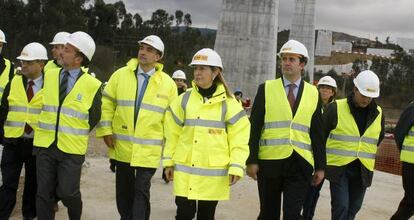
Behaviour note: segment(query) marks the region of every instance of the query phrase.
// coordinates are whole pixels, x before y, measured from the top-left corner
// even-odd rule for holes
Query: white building
[[[339,41],[335,41],[332,47],[332,51],[348,52],[352,52],[352,44],[351,42]]]
[[[332,46],[332,31],[326,30],[318,30],[316,44],[315,52],[315,56],[323,56],[327,57],[331,56]]]
[[[386,49],[372,48],[367,48],[367,52],[365,53],[369,54],[378,55],[376,56],[392,57],[393,53],[394,55],[394,50],[390,49]]]

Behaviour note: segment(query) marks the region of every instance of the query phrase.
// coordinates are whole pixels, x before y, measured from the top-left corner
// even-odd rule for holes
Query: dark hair
[[[238,91],[234,92],[235,97],[236,96],[239,95],[243,96],[243,93],[241,91]]]
[[[304,56],[302,54],[299,59],[300,61],[300,63],[304,63],[307,64],[308,59]]]
[[[78,51],[77,52],[76,56],[78,56],[82,58],[81,66],[86,67],[88,67],[90,63],[90,61],[82,52]]]

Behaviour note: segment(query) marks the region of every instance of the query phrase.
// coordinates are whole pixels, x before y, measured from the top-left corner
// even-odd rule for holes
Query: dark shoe
[[[35,219],[35,217],[23,217],[23,220],[31,220]]]

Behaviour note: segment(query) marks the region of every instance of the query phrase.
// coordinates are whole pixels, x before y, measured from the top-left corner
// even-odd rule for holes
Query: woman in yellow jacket
[[[205,48],[195,54],[190,65],[194,68],[194,74],[193,89],[182,94],[172,103],[165,116],[165,137],[166,141],[163,158],[163,163],[168,180],[174,180],[174,192],[177,209],[176,219],[184,220],[193,219],[197,211],[197,219],[213,219],[218,200],[229,200],[230,186],[236,183],[244,174],[245,162],[249,154],[248,141],[250,129],[250,123],[241,106],[231,94],[222,75],[222,64],[220,56],[213,49]]]

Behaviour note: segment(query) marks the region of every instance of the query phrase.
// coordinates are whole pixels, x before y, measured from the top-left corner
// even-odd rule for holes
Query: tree
[[[192,24],[191,15],[187,13],[186,15],[185,13],[184,19],[184,23],[186,27],[190,27]]]
[[[133,16],[133,18],[135,22],[135,26],[138,30],[140,28],[143,22],[143,20],[141,16],[137,13]]]
[[[176,22],[176,26],[178,26],[183,22],[182,18],[183,20],[183,12],[180,10],[176,10],[175,14]]]

